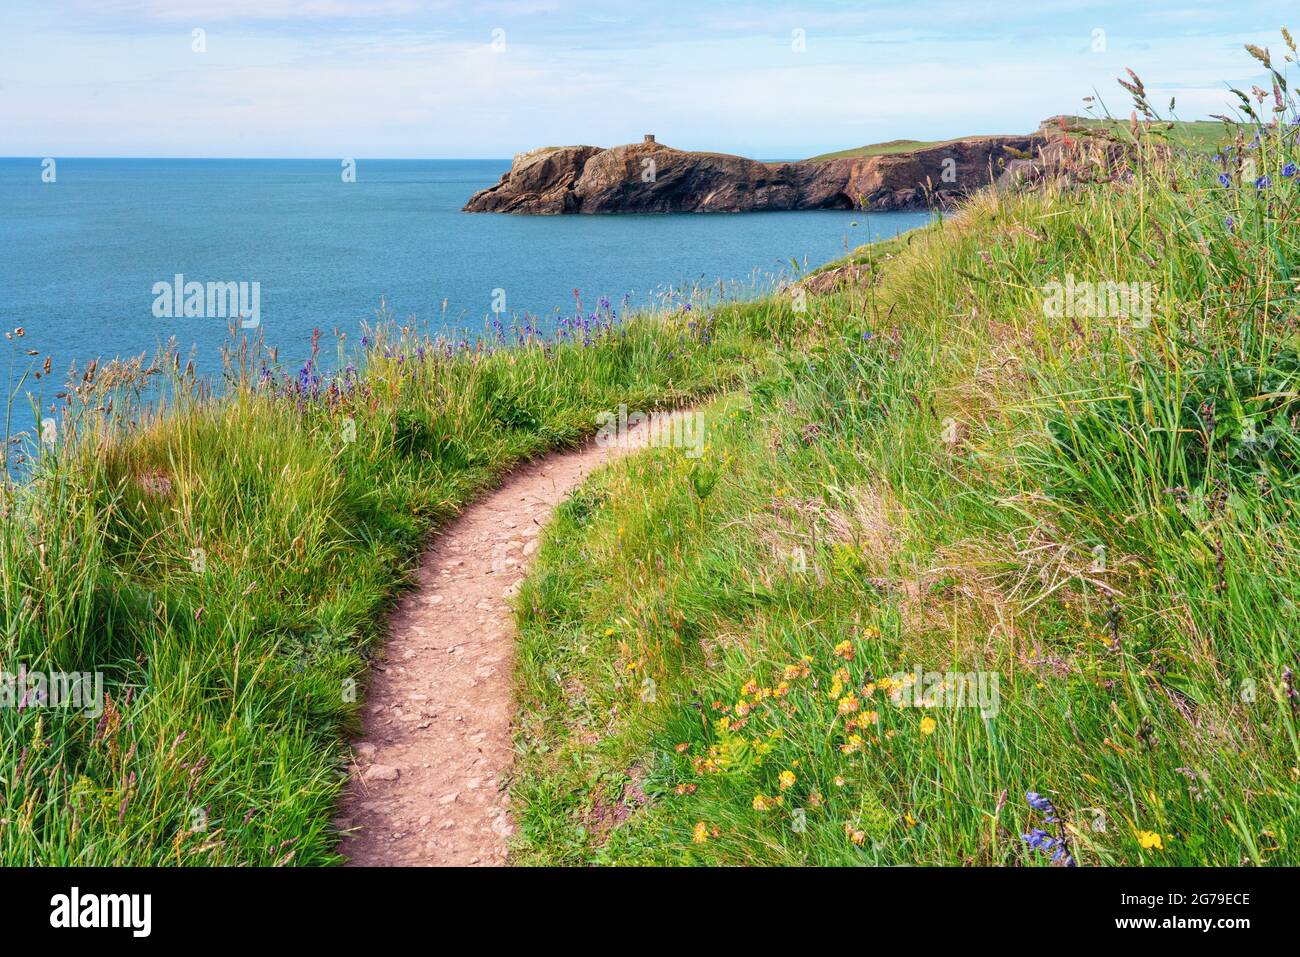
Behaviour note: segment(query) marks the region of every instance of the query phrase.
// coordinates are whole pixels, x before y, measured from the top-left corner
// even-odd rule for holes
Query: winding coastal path
[[[353,866],[502,865],[513,828],[505,785],[512,757],[514,622],[511,604],[541,528],[556,505],[594,469],[636,443],[623,442],[551,455],[523,466],[439,531],[416,574],[416,587],[403,598],[391,619],[384,659],[371,670],[363,713],[364,737],[354,744],[355,764],[335,824],[345,834],[339,849]]]

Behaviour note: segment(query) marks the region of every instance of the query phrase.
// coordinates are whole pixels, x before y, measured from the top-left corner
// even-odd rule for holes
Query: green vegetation
[[[1154,126],[1169,141],[1192,152],[1211,153],[1232,139],[1232,132],[1223,122],[1215,120],[1181,121],[1174,120],[1155,123],[1143,121],[1143,126]],[[904,139],[894,140],[822,154],[809,158],[806,162],[819,162],[842,158],[902,154],[941,146],[967,139],[979,140],[993,138],[989,136],[972,136],[930,141]],[[1130,121],[1109,118],[1075,117],[1077,125],[1091,129],[1111,131],[1119,135],[1125,135]]]
[[[1161,135],[1168,141],[1188,151],[1202,153],[1211,153],[1232,141],[1236,132],[1236,124],[1226,124],[1216,120],[1182,121],[1154,122],[1144,121],[1143,126],[1155,128],[1151,132]],[[1131,124],[1127,120],[1087,118],[1080,121],[1080,125],[1095,129],[1105,129],[1123,137]],[[1247,135],[1251,135],[1251,131],[1247,130]]]
[[[806,162],[820,162],[835,159],[853,157],[864,157],[901,154],[944,145],[966,139],[983,139],[991,137],[974,136],[970,137],[958,137],[944,140],[922,141],[907,139],[898,139],[822,154],[809,158]]]
[[[819,297],[782,296],[616,321],[605,308],[556,342],[523,330],[517,347],[467,351],[390,328],[368,344],[362,372],[322,382],[313,364],[287,377],[247,351],[232,356],[224,398],[206,398],[172,358],[87,369],[76,375],[57,443],[35,447],[31,479],[0,497],[0,656],[10,670],[104,673],[103,713],[30,706],[0,708],[0,861],[6,864],[323,864],[337,861],[330,823],[368,657],[386,609],[427,532],[520,459],[581,440],[604,409],[673,407],[712,396],[705,453],[649,449],[600,472],[559,509],[521,594],[516,860],[526,863],[1047,864],[1020,835],[1055,828],[1033,791],[1054,803],[1072,856],[1081,864],[1300,864],[1299,626],[1300,342],[1295,318],[1300,258],[1296,126],[1255,124],[1224,159],[1169,152],[1152,115],[1128,150],[1135,175],[1104,184],[979,197],[956,217],[852,256],[874,280]],[[967,700],[912,703],[914,667],[979,677]],[[164,406],[145,402],[160,377],[177,397]]]
[[[772,363],[747,372],[743,388],[709,406],[708,451],[695,460],[680,449],[651,450],[595,476],[548,530],[520,604],[522,634],[516,859],[522,863],[1050,864],[1021,837],[1037,828],[1063,837],[1079,865],[1300,864],[1300,578],[1300,339],[1296,316],[1300,246],[1300,149],[1289,109],[1278,126],[1257,124],[1224,161],[1169,153],[1154,121],[1140,128],[1130,181],[1012,196],[982,195],[956,218],[909,237],[870,286],[810,300],[805,314],[780,298],[723,308],[714,315],[721,334],[750,333],[778,344]],[[916,702],[913,667],[998,681],[996,707],[975,707],[976,689]]]
[[[685,313],[621,323],[603,309],[556,347],[526,333],[524,345],[487,352],[460,351],[398,331],[371,344],[364,376],[322,381],[311,365],[293,377],[264,379],[248,352],[232,358],[229,394],[219,401],[187,399],[164,412],[144,406],[142,384],[167,374],[183,397],[194,388],[169,355],[152,363],[118,363],[80,373],[58,445],[42,447],[30,483],[6,489],[0,504],[0,659],[6,672],[103,672],[107,702],[99,714],[54,707],[0,707],[0,863],[13,864],[322,864],[336,861],[330,814],[344,778],[348,726],[356,716],[368,651],[387,607],[428,530],[516,462],[594,432],[596,414],[625,401],[645,407],[679,403],[735,383],[752,347],[732,337],[704,343]]]

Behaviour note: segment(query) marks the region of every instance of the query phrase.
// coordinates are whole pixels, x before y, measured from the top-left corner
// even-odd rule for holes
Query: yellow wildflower
[[[1150,849],[1163,850],[1163,843],[1160,834],[1150,831],[1138,831],[1138,839],[1143,849]]]
[[[692,839],[694,843],[701,844],[706,843],[709,837],[707,825],[703,822],[697,822],[693,830]]]
[[[925,716],[920,723],[920,730],[923,735],[930,735],[934,733],[937,725],[936,721],[931,716]]]
[[[794,773],[788,769],[780,773],[779,778],[779,786],[782,791],[787,790],[795,784],[797,779]]]
[[[834,655],[847,661],[854,661],[855,653],[851,642],[847,639],[837,644],[834,649]]]
[[[860,704],[856,696],[851,693],[838,700],[838,713],[844,715],[856,712],[859,708]]]

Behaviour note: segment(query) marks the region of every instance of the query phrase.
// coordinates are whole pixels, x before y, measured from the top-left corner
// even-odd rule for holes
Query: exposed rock
[[[818,272],[804,279],[800,284],[809,294],[820,295],[831,293],[842,287],[867,285],[873,276],[873,269],[868,264],[846,264],[846,265]]]
[[[565,213],[578,211],[574,187],[588,160],[602,150],[589,146],[539,148],[515,157],[510,171],[502,182],[509,178],[511,188],[507,190],[495,189],[483,190],[470,200],[477,211],[546,213]]]
[[[863,157],[848,157],[816,162],[764,163],[734,155],[680,151],[652,141],[606,149],[589,146],[548,148],[520,154],[499,183],[472,196],[464,210],[544,214],[638,212],[720,212],[831,209],[895,210],[947,206],[968,193],[995,181],[1011,161],[1032,159],[1047,139],[1042,132],[1020,137],[985,137],[954,141],[908,153]]]
[[[390,781],[397,780],[400,775],[399,770],[394,767],[380,764],[374,764],[365,769],[362,774],[362,778],[365,782],[369,783],[373,781]]]

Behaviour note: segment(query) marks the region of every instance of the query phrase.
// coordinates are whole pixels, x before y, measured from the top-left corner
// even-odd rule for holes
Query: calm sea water
[[[27,328],[21,349],[52,356],[55,376],[40,384],[47,404],[72,362],[149,352],[173,336],[205,374],[220,372],[220,345],[228,340],[228,321],[220,318],[155,317],[153,286],[181,274],[190,282],[260,282],[260,332],[285,363],[301,363],[309,353],[312,328],[346,331],[354,341],[363,321],[373,321],[382,299],[396,318],[426,324],[434,333],[448,325],[480,329],[502,290],[509,314],[571,315],[576,287],[589,307],[600,297],[646,305],[667,289],[723,281],[734,295],[756,294],[763,282],[789,270],[791,257],[816,266],[869,239],[885,238],[926,221],[923,213],[864,214],[841,211],[743,214],[532,217],[461,213],[460,208],[473,192],[496,181],[509,165],[507,160],[356,161],[356,182],[344,182],[338,160],[57,159],[54,182],[43,182],[41,159],[0,158],[0,329]],[[10,391],[30,359],[0,355]],[[17,422],[28,428],[32,419],[22,398]]]

